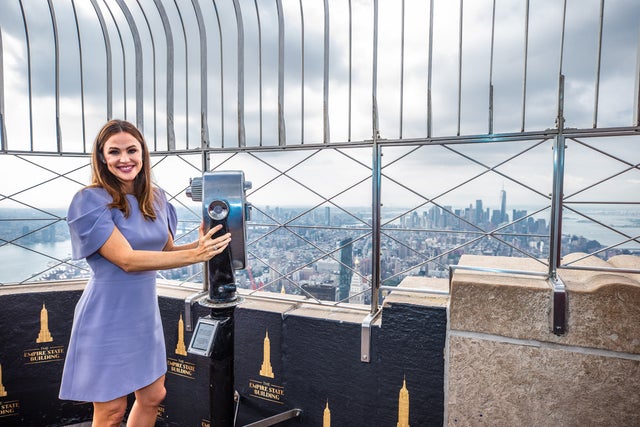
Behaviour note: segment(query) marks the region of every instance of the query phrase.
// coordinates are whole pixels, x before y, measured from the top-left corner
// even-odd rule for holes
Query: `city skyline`
[[[435,205],[416,210],[391,211],[383,217],[382,232],[383,259],[394,268],[384,273],[383,279],[397,275],[432,274],[445,274],[448,263],[455,263],[460,252],[471,253],[492,251],[494,255],[502,252],[508,256],[525,256],[525,252],[531,252],[530,256],[545,257],[548,252],[548,216],[523,218],[532,213],[511,206],[505,191],[505,210],[489,208],[480,198],[461,207],[446,206],[444,210]],[[262,268],[272,269],[265,261],[274,263],[276,270],[285,275],[288,269],[300,269],[298,275],[324,258],[319,248],[331,255],[327,258],[337,270],[344,261],[341,250],[335,250],[346,245],[340,242],[347,238],[351,240],[353,262],[358,261],[362,270],[361,283],[370,283],[370,239],[366,237],[372,218],[363,216],[355,221],[353,214],[326,205],[303,213],[305,209],[276,206],[254,206],[252,220],[247,223],[249,250],[253,254],[249,257],[253,275],[251,279],[262,283],[270,283],[269,290],[278,291],[289,281],[275,276],[261,277]],[[39,258],[54,266],[70,256],[67,225],[57,218],[41,219],[34,223],[24,219],[9,220],[1,216],[7,210],[0,210],[0,230],[4,241],[0,248],[0,253],[6,260],[13,259],[13,252],[31,267],[30,256]],[[603,241],[603,230],[598,230],[595,224],[580,223],[579,218],[565,234],[568,240],[572,235],[579,239],[575,244],[590,245],[590,251],[611,244],[610,239],[623,240],[611,232]],[[177,240],[191,241],[200,220],[199,211],[178,207],[179,221]],[[600,220],[617,223],[627,233],[640,233],[640,210],[634,218],[626,212],[616,216],[600,216]],[[281,261],[273,261],[287,253],[298,254],[307,252],[307,260],[303,264],[317,258],[310,266],[277,267]],[[197,276],[197,268],[184,268],[162,274],[168,278],[182,280]],[[464,242],[474,240],[484,233],[492,233],[496,230],[493,236],[509,240],[518,250],[506,246],[497,239],[485,239],[467,248]],[[334,278],[314,279],[313,283],[329,280],[336,286],[347,272],[336,272]],[[455,256],[439,259],[437,250],[445,253],[453,246],[460,246]],[[54,243],[59,246],[49,259],[38,253]],[[411,268],[411,263],[421,266],[425,258],[434,258],[434,262],[427,263],[427,270]],[[630,243],[612,251],[620,252],[625,248],[640,250],[640,244]],[[238,274],[244,286],[251,280],[245,271]],[[264,241],[265,231],[281,229]],[[43,277],[52,278],[52,274],[46,274],[48,267],[42,266]],[[37,271],[24,271],[21,280]],[[625,225],[617,222],[623,217],[629,218]],[[306,239],[318,247],[304,245]],[[21,266],[16,258],[11,265]],[[66,275],[69,271],[63,270],[60,274]],[[614,253],[609,250],[602,255]],[[310,277],[307,271],[304,277]],[[0,278],[0,283],[7,281]]]

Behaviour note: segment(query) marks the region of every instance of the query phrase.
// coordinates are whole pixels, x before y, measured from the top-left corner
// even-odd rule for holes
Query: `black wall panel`
[[[240,304],[235,310],[235,389],[241,394],[236,426],[243,425],[296,408],[302,409],[302,416],[277,424],[281,426],[323,426],[326,418],[334,426],[398,426],[402,404],[406,405],[409,424],[413,426],[442,425],[444,402],[443,384],[446,313],[445,308],[394,304],[383,310],[381,327],[374,326],[371,331],[371,363],[360,362],[361,323],[300,316],[253,309]],[[59,426],[91,420],[92,404],[58,400],[57,396],[75,305],[81,295],[81,291],[62,291],[0,295],[0,426]],[[192,335],[184,329],[184,300],[161,297],[160,301],[167,351],[166,397],[158,416],[157,426],[181,426],[204,427],[209,426],[209,359],[185,353]],[[195,305],[194,320],[209,313],[209,309]]]

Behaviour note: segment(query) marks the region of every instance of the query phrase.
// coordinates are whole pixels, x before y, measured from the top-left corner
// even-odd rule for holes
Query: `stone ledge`
[[[245,295],[245,301],[237,308],[244,309],[279,313],[285,316],[296,316],[360,324],[369,312],[368,306],[355,304],[348,304],[332,305],[326,304],[322,305],[311,302],[306,297],[295,295],[285,295],[260,292],[249,296]]]
[[[544,277],[507,274],[466,270],[455,270],[451,283],[450,306],[450,329],[486,333],[514,338],[546,340],[550,334],[550,325],[549,318],[551,298],[550,286]],[[530,259],[518,258],[463,255],[459,265],[510,270],[523,270],[541,273],[545,272],[545,266]]]
[[[21,294],[27,293],[42,292],[70,291],[79,290],[83,290],[87,282],[87,279],[76,279],[78,280],[59,281],[37,282],[24,284],[6,285],[0,286],[0,295]]]
[[[419,292],[403,291],[403,289],[409,289],[432,290],[439,292],[445,291],[449,292],[449,283],[448,279],[431,278],[424,277],[408,276],[397,286],[396,290],[389,291],[383,303],[383,308],[392,306],[395,303],[429,306],[444,307],[448,304],[449,296],[434,293],[432,294]]]
[[[561,269],[558,273],[567,286],[572,290],[577,291],[594,291],[602,287],[617,283],[640,287],[640,274],[579,270]],[[588,254],[580,253],[573,253],[566,256],[562,259],[562,265],[585,267],[608,268],[619,268],[640,270],[640,256],[621,255],[615,256],[606,261],[592,256],[588,258],[583,258]]]
[[[552,300],[551,285],[545,277],[465,270],[457,270],[452,277],[450,304],[450,329],[456,330],[485,333],[520,339],[528,339],[640,354],[640,285],[635,274],[577,270],[562,270],[558,273],[566,286],[568,298],[566,334],[558,336],[551,332],[551,314]],[[463,255],[459,265],[538,272],[545,272],[546,266],[533,259]],[[608,262],[593,257],[579,261],[573,265],[615,268],[640,268],[640,257],[614,257]],[[564,258],[565,264],[579,258],[584,254],[572,254]]]
[[[282,314],[324,319],[342,322],[356,323],[361,324],[369,312],[369,306],[357,304],[321,305],[313,302],[304,296],[264,292],[255,292],[251,295],[246,289],[239,289],[237,294],[245,299],[238,305],[238,309],[246,309],[280,313]],[[4,295],[30,293],[49,292],[82,291],[85,287],[88,279],[81,279],[70,281],[33,283],[17,285],[6,285],[0,287],[0,296]],[[202,291],[201,284],[189,283],[185,285],[177,286],[178,282],[159,279],[157,287],[158,296],[166,298],[183,299]],[[379,318],[374,324],[380,324]]]
[[[568,330],[572,343],[579,345],[640,354],[640,283],[638,279],[640,275],[627,273],[596,272],[569,270],[562,270],[560,274],[568,289],[569,309]],[[640,257],[630,256],[616,256],[607,261],[581,260],[573,264],[581,266],[595,266],[610,268],[640,269]],[[571,254],[563,259],[563,264],[575,259],[581,258],[585,254]]]

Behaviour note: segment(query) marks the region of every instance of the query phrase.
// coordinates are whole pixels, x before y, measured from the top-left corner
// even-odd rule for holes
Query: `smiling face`
[[[126,193],[132,194],[134,190],[134,180],[143,168],[143,151],[140,143],[132,134],[125,132],[119,132],[108,138],[103,147],[102,152],[108,170],[121,182],[122,190]]]

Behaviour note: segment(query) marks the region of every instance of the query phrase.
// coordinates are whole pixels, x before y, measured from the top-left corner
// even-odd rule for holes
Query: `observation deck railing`
[[[254,209],[249,228],[249,270],[239,275],[244,285],[255,290],[302,293],[320,304],[363,302],[376,314],[381,294],[409,274],[447,278],[462,253],[531,257],[545,266],[559,305],[565,294],[559,273],[564,269],[599,269],[596,258],[640,251],[639,71],[638,19],[640,6],[632,2],[521,2],[504,5],[491,1],[309,2],[106,0],[29,2],[18,0],[0,4],[0,149],[3,174],[0,207],[11,213],[4,214],[0,256],[16,249],[49,261],[47,267],[0,279],[0,283],[30,282],[52,274],[79,274],[83,267],[37,242],[44,235],[50,243],[64,239],[64,208],[73,193],[88,182],[90,142],[102,123],[113,117],[129,119],[142,129],[152,149],[156,180],[182,212],[180,238],[189,239],[197,228],[199,210],[183,196],[190,178],[205,170],[242,169],[254,187],[247,196]],[[161,273],[182,283],[200,280],[198,269]],[[568,252],[584,252],[576,262],[562,263]],[[337,296],[325,298],[322,285],[329,282]],[[640,274],[640,265],[620,271]]]

